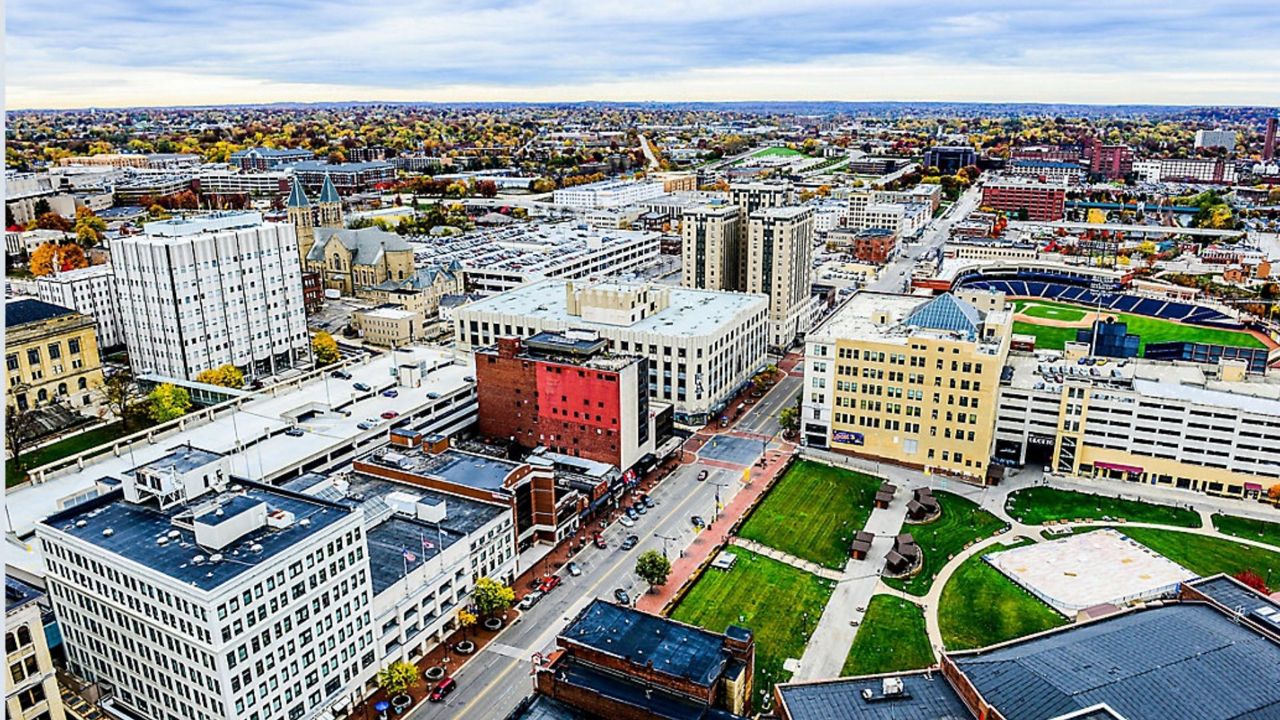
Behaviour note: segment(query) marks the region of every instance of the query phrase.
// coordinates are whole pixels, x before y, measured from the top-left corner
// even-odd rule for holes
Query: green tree
[[[137,418],[139,410],[139,406],[143,399],[142,393],[135,382],[131,372],[126,369],[109,374],[104,380],[102,388],[105,406],[113,415],[121,420],[126,433]]]
[[[636,561],[635,570],[637,576],[644,580],[652,587],[665,584],[671,570],[671,563],[663,554],[655,550],[649,550],[640,554]]]
[[[411,663],[401,660],[392,663],[377,674],[377,684],[392,697],[406,693],[417,681],[417,667]]]
[[[177,419],[186,414],[192,405],[189,394],[186,389],[169,383],[165,383],[156,387],[148,396],[148,412],[153,421],[157,423],[162,423]]]
[[[792,404],[782,409],[779,415],[779,423],[783,430],[789,432],[793,432],[798,429],[799,423],[799,409]]]
[[[477,580],[473,593],[473,601],[478,613],[483,616],[493,616],[508,609],[514,601],[514,592],[512,588],[488,577],[484,577]]]
[[[196,381],[230,388],[243,388],[244,376],[242,371],[233,364],[228,363],[218,367],[205,370],[196,375]]]
[[[315,333],[312,339],[312,348],[316,363],[320,366],[325,366],[337,362],[340,357],[337,344],[332,335],[324,331],[320,331]]]

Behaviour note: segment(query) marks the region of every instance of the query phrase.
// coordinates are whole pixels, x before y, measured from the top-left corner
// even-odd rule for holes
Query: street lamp
[[[663,540],[663,555],[664,559],[668,558],[667,546],[668,540],[673,542],[678,541],[678,538],[666,536],[654,532],[654,537],[658,538]]]

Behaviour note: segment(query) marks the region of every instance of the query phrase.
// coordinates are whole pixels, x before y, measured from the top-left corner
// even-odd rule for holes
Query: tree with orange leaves
[[[72,243],[58,244],[47,242],[42,244],[32,252],[29,262],[29,270],[33,275],[42,276],[50,274],[56,271],[61,272],[87,267],[88,261],[82,248],[78,244]]]

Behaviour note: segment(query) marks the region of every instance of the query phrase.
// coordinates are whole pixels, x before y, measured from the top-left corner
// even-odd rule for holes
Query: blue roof
[[[44,594],[41,590],[30,584],[6,573],[5,578],[6,612],[12,612],[29,603],[39,600]]]
[[[334,185],[330,173],[325,173],[324,182],[318,202],[323,203],[340,203],[341,199]]]
[[[291,191],[287,203],[287,207],[298,208],[309,207],[310,203],[303,189],[299,178],[295,175],[293,178]]]
[[[654,671],[682,679],[703,687],[710,687],[718,681],[731,658],[724,649],[723,636],[659,616],[596,599],[581,612],[560,635],[561,641],[570,641],[623,659],[638,666],[652,665]]]
[[[38,322],[66,315],[74,314],[76,311],[68,308],[31,298],[24,298],[5,302],[4,318],[5,327],[14,327],[26,324]]]
[[[968,303],[950,294],[943,294],[915,308],[904,321],[905,325],[943,331],[952,331],[964,333],[971,340],[977,337],[982,319],[978,310]]]
[[[904,694],[886,699],[882,694],[882,679],[878,677],[840,679],[818,682],[779,685],[779,690],[791,720],[843,720],[855,718],[869,720],[972,720],[972,715],[944,677],[939,672],[927,677],[922,673],[897,676],[903,681]],[[863,690],[871,690],[875,699],[868,701],[862,698]]]

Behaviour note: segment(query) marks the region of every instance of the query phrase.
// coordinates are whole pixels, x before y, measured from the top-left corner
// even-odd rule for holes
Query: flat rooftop
[[[164,510],[125,501],[121,490],[113,491],[45,519],[42,523],[95,546],[101,550],[202,591],[211,591],[247,572],[252,572],[258,564],[311,539],[336,523],[350,516],[352,508],[325,501],[306,497],[235,478],[227,492],[202,496],[190,502]],[[269,511],[279,510],[294,514],[294,522],[280,530],[264,526],[245,534],[221,550],[211,551],[196,544],[194,532],[180,518],[213,509],[212,503],[235,508],[237,503],[265,503]],[[223,560],[214,563],[208,559],[216,553],[223,555]]]
[[[187,445],[173,448],[165,454],[136,468],[132,472],[142,469],[160,472],[170,471],[183,474],[207,465],[222,457],[221,453],[212,452]]]
[[[897,675],[903,681],[904,694],[890,699],[875,699],[868,701],[862,697],[863,690],[870,690],[875,698],[882,698],[882,678],[852,678],[780,685],[779,689],[788,714],[794,720],[953,720],[971,720],[972,714],[940,673],[935,673],[928,677],[921,673]]]
[[[417,260],[445,266],[456,261],[465,268],[481,271],[518,273],[533,276],[555,272],[595,254],[636,242],[651,241],[656,249],[661,232],[595,228],[574,222],[533,223],[474,231],[461,237],[413,237],[410,242]]]
[[[969,340],[967,334],[953,330],[915,324],[905,324],[915,311],[942,298],[866,291],[861,291],[854,294],[817,328],[809,333],[808,339],[834,343],[838,339],[862,340],[907,346],[913,336],[965,341]],[[1002,323],[1007,313],[1001,311],[987,314],[985,320],[976,315],[978,329],[984,323]],[[994,354],[999,348],[999,342],[984,340],[979,335],[976,342],[980,350]],[[888,313],[889,322],[877,323],[876,318],[883,313]],[[956,307],[967,306],[964,302],[955,298]],[[977,310],[968,306],[971,315]]]
[[[669,286],[670,303],[667,308],[622,329],[666,336],[709,336],[727,330],[741,315],[764,311],[769,302],[766,295],[714,291]],[[459,309],[459,313],[480,312],[515,317],[527,317],[541,319],[544,325],[555,329],[582,328],[605,331],[621,329],[616,325],[587,321],[566,311],[566,281],[550,279],[525,285],[479,300]],[[604,286],[635,287],[624,283],[600,283]]]
[[[5,578],[6,613],[11,613],[28,604],[39,600],[45,594],[40,589],[6,573]]]
[[[451,447],[438,453],[428,453],[420,447],[408,448],[396,446],[385,446],[359,458],[361,462],[397,469],[423,476],[432,476],[457,485],[497,492],[508,492],[504,485],[506,479],[524,464],[495,457],[462,452]]]
[[[589,665],[566,658],[556,665],[557,682],[589,691],[595,695],[635,708],[644,707],[648,717],[660,720],[743,720],[738,716],[717,708],[710,708],[664,691],[660,686],[656,687],[645,683],[598,670]]]

